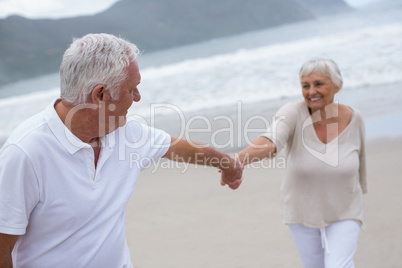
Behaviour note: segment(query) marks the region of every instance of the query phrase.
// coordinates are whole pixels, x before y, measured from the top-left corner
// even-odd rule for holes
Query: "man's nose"
[[[133,91],[132,95],[133,97],[133,101],[135,102],[139,102],[141,98],[141,95],[138,89],[137,88]]]

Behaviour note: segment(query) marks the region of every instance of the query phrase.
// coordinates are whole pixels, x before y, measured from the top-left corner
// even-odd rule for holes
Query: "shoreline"
[[[153,127],[155,127],[165,131],[172,136],[184,138],[207,145],[227,153],[233,153],[243,149],[259,136],[264,133],[267,127],[272,122],[272,118],[276,111],[287,102],[298,100],[295,98],[285,98],[287,99],[273,100],[268,102],[270,108],[259,108],[262,104],[242,104],[243,109],[239,118],[235,106],[214,109],[203,114],[197,112],[183,113],[187,121],[183,124],[177,115],[162,115],[155,118]],[[378,140],[387,139],[394,139],[402,136],[402,113],[398,112],[372,117],[364,118],[366,133],[366,144],[374,143]],[[8,137],[4,136],[0,136],[0,149],[4,144]],[[150,126],[150,118],[144,118]],[[265,123],[261,118],[266,118]],[[240,129],[236,126],[241,125]],[[234,132],[229,134],[230,131]]]
[[[267,100],[251,103],[235,103],[232,105],[203,111],[191,112],[181,112],[186,121],[184,125],[177,114],[159,115],[155,116],[153,126],[163,130],[173,136],[178,137],[185,129],[190,135],[180,136],[182,138],[188,138],[193,141],[209,145],[216,149],[220,150],[227,153],[232,153],[241,150],[266,131],[272,121],[273,117],[277,110],[287,103],[300,101],[301,97],[289,97],[279,99]],[[381,113],[373,114],[378,110],[381,105],[375,104],[371,107],[366,103],[359,102],[355,97],[351,104],[347,104],[361,112],[365,124],[366,134],[366,144],[374,142],[380,139],[390,139],[397,138],[402,136],[402,113],[399,111],[381,111]],[[197,133],[192,132],[197,129],[202,130]],[[223,147],[221,146],[229,143],[230,146]],[[229,133],[229,128],[232,133]]]
[[[287,103],[302,100],[301,95],[276,98],[268,100],[264,99],[257,101],[245,101],[235,100],[229,105],[209,107],[194,111],[187,111],[184,107],[183,109],[173,103],[153,103],[158,107],[153,110],[147,104],[133,105],[129,111],[129,115],[144,121],[149,125],[163,130],[176,137],[187,131],[190,135],[181,138],[189,138],[194,141],[206,144],[212,143],[212,147],[228,152],[243,148],[265,131],[272,121],[272,117],[278,109]],[[401,104],[402,91],[398,90],[402,83],[396,82],[387,84],[375,85],[369,85],[362,87],[346,87],[337,94],[335,101],[351,107],[360,111],[366,125],[366,140],[392,136],[402,136],[402,112],[398,109]],[[0,146],[2,146],[11,131],[24,120],[21,118],[29,118],[32,114],[43,110],[57,94],[53,92],[38,92],[41,100],[39,106],[32,107],[29,96],[23,97],[22,105],[27,105],[27,110],[15,113],[13,106],[22,100],[14,96],[12,104],[2,107],[2,113],[10,114],[10,118],[2,123],[0,127]],[[383,91],[392,92],[392,98],[383,98]],[[228,142],[228,137],[232,135],[233,142]],[[202,130],[198,133],[192,130],[197,128]],[[246,134],[245,129],[252,130]],[[233,133],[228,133],[228,127]],[[213,141],[218,146],[213,146]],[[366,92],[370,92],[369,97]],[[213,132],[218,133],[213,136]]]

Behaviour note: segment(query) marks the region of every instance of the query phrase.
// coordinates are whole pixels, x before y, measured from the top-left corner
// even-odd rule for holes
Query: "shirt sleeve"
[[[0,152],[0,233],[3,233],[13,235],[21,235],[25,234],[30,214],[39,201],[39,184],[32,164],[28,156],[16,145],[6,145]]]
[[[280,108],[274,116],[271,125],[266,132],[262,136],[267,138],[271,140],[275,145],[278,154],[283,148],[285,148],[290,139],[293,137],[296,124],[297,120],[297,106],[293,103],[289,103]]]
[[[159,129],[153,128],[149,128],[150,136],[150,143],[151,141],[150,147],[150,151],[149,153],[153,159],[157,159],[165,155],[169,148],[171,144],[171,136],[167,133],[166,132]]]
[[[135,149],[140,158],[136,160],[141,162],[141,170],[145,169],[150,166],[150,164],[154,163],[163,156],[165,155],[169,148],[171,143],[171,137],[169,134],[162,130],[150,127],[144,124],[141,124],[135,121],[130,121],[127,125],[131,137],[136,140],[131,142],[135,145]]]

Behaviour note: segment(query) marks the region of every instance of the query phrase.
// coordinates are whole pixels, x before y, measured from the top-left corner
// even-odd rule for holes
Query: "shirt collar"
[[[58,115],[54,107],[54,105],[61,99],[56,99],[49,104],[45,110],[45,119],[50,128],[52,132],[58,140],[65,148],[70,154],[74,154],[82,149],[86,149],[90,148],[92,149],[91,145],[87,144],[82,141],[71,132],[64,124]],[[114,147],[114,141],[115,133],[113,132],[105,136],[100,138],[101,143],[103,147],[107,146],[108,147]]]

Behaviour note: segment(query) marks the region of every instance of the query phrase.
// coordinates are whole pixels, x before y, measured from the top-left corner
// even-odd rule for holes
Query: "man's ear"
[[[91,99],[94,104],[98,104],[105,101],[106,87],[104,84],[100,84],[96,86],[95,86],[91,93]]]

